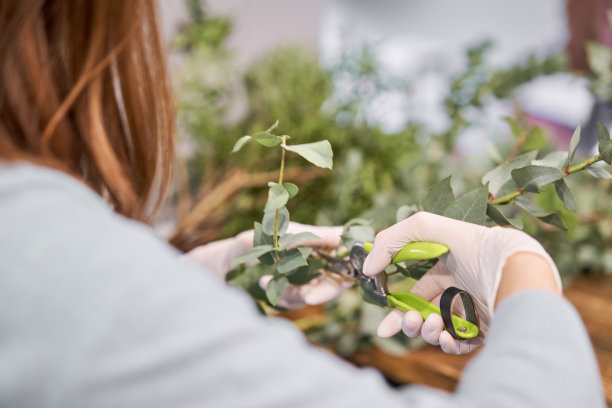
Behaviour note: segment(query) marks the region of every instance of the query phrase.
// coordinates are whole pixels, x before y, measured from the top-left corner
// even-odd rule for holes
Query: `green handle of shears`
[[[419,241],[421,242],[410,242],[397,252],[397,254],[392,259],[391,263],[397,263],[405,261],[418,260],[424,260],[436,258],[448,252],[449,248],[445,245],[433,242]],[[366,252],[369,253],[373,247],[373,243],[365,242],[363,245]]]
[[[387,298],[388,306],[393,307],[406,312],[413,310],[419,312],[424,320],[434,313],[441,315],[440,308],[415,294],[408,292],[392,292]],[[391,263],[396,263],[413,260],[424,260],[436,258],[448,252],[449,248],[441,243],[424,242],[411,242],[404,246],[392,259]],[[460,317],[453,314],[451,317],[455,330],[456,336],[466,339],[475,338],[479,332],[478,326]],[[373,244],[366,241],[363,245],[367,253],[371,251]]]

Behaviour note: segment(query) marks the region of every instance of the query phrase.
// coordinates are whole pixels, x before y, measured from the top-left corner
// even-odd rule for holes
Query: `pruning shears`
[[[405,312],[413,310],[419,312],[424,320],[433,313],[441,315],[447,331],[455,338],[459,340],[464,340],[476,337],[479,332],[478,322],[473,300],[467,292],[455,287],[449,287],[442,294],[439,307],[413,293],[398,291],[392,292],[388,291],[387,275],[384,271],[373,277],[364,275],[362,269],[366,257],[373,247],[372,243],[363,243],[357,242],[352,246],[348,260],[335,257],[319,252],[319,255],[328,261],[327,270],[360,282],[364,288],[379,305],[398,309]],[[411,242],[402,248],[394,257],[391,262],[393,264],[406,261],[434,259],[448,252],[449,248],[442,244],[430,242]],[[451,306],[454,299],[458,294],[461,299],[464,307],[465,319],[451,313]]]

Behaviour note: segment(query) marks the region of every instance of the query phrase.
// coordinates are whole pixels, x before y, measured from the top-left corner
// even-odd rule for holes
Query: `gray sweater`
[[[118,216],[100,197],[72,178],[52,170],[26,165],[3,165],[0,170],[0,407],[357,407],[604,407],[604,400],[596,361],[582,322],[573,307],[562,298],[540,291],[524,291],[509,298],[498,307],[483,351],[469,365],[455,393],[449,394],[415,386],[392,390],[373,369],[357,369],[326,352],[309,346],[300,332],[287,321],[260,317],[249,298],[237,289],[227,286],[210,272],[180,259],[178,253],[146,226]]]

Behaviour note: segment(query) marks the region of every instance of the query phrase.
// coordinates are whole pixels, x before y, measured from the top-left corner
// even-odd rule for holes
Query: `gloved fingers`
[[[402,330],[402,320],[404,313],[398,309],[394,309],[382,320],[377,329],[377,335],[382,338],[387,338],[392,336],[398,333]]]
[[[409,311],[404,314],[402,321],[402,330],[405,335],[411,338],[415,338],[420,336],[422,327],[424,322],[420,313],[416,311]]]
[[[293,234],[297,234],[303,232],[309,232],[314,234],[320,238],[309,241],[300,242],[300,245],[313,247],[328,248],[333,248],[340,245],[343,226],[315,226],[297,223],[298,222],[290,222],[287,232]]]
[[[432,241],[447,245],[452,251],[460,248],[459,252],[465,252],[461,249],[467,245],[473,245],[473,237],[484,231],[486,227],[480,226],[425,212],[420,212],[380,232],[376,236],[372,250],[364,262],[363,272],[368,276],[373,276],[381,272],[390,262],[393,256],[407,243],[417,241]]]
[[[422,326],[421,333],[422,338],[428,343],[432,345],[439,345],[439,339],[441,334],[444,329],[444,324],[441,316],[435,313],[433,313],[426,319]]]
[[[353,285],[353,282],[347,281],[342,281],[323,275],[314,279],[307,284],[298,286],[289,284],[277,304],[278,306],[289,309],[295,309],[303,307],[307,305],[315,305],[325,303],[332,300],[341,294],[349,287]],[[273,278],[272,275],[266,275],[259,279],[259,286],[265,290],[269,281]]]
[[[450,354],[465,354],[470,352],[474,349],[480,346],[484,343],[484,338],[480,336],[473,339],[465,340],[458,340],[452,337],[448,331],[445,330],[440,333],[439,339],[439,344],[441,348],[445,353]]]

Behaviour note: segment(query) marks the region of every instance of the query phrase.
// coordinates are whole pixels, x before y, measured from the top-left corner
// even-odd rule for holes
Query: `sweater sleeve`
[[[481,407],[525,406],[592,407],[604,406],[595,358],[580,319],[566,300],[539,291],[525,292],[511,297],[499,307],[484,350],[470,366],[454,395],[420,387],[390,388],[376,370],[355,368],[326,352],[308,345],[301,333],[288,321],[262,317],[246,294],[221,282],[214,274],[184,260],[148,227],[120,218],[81,185],[61,175],[13,174],[7,184],[0,178],[0,219],[4,232],[0,237],[0,335],[0,406],[39,407],[286,407],[391,406],[406,407],[446,407],[457,404]]]

